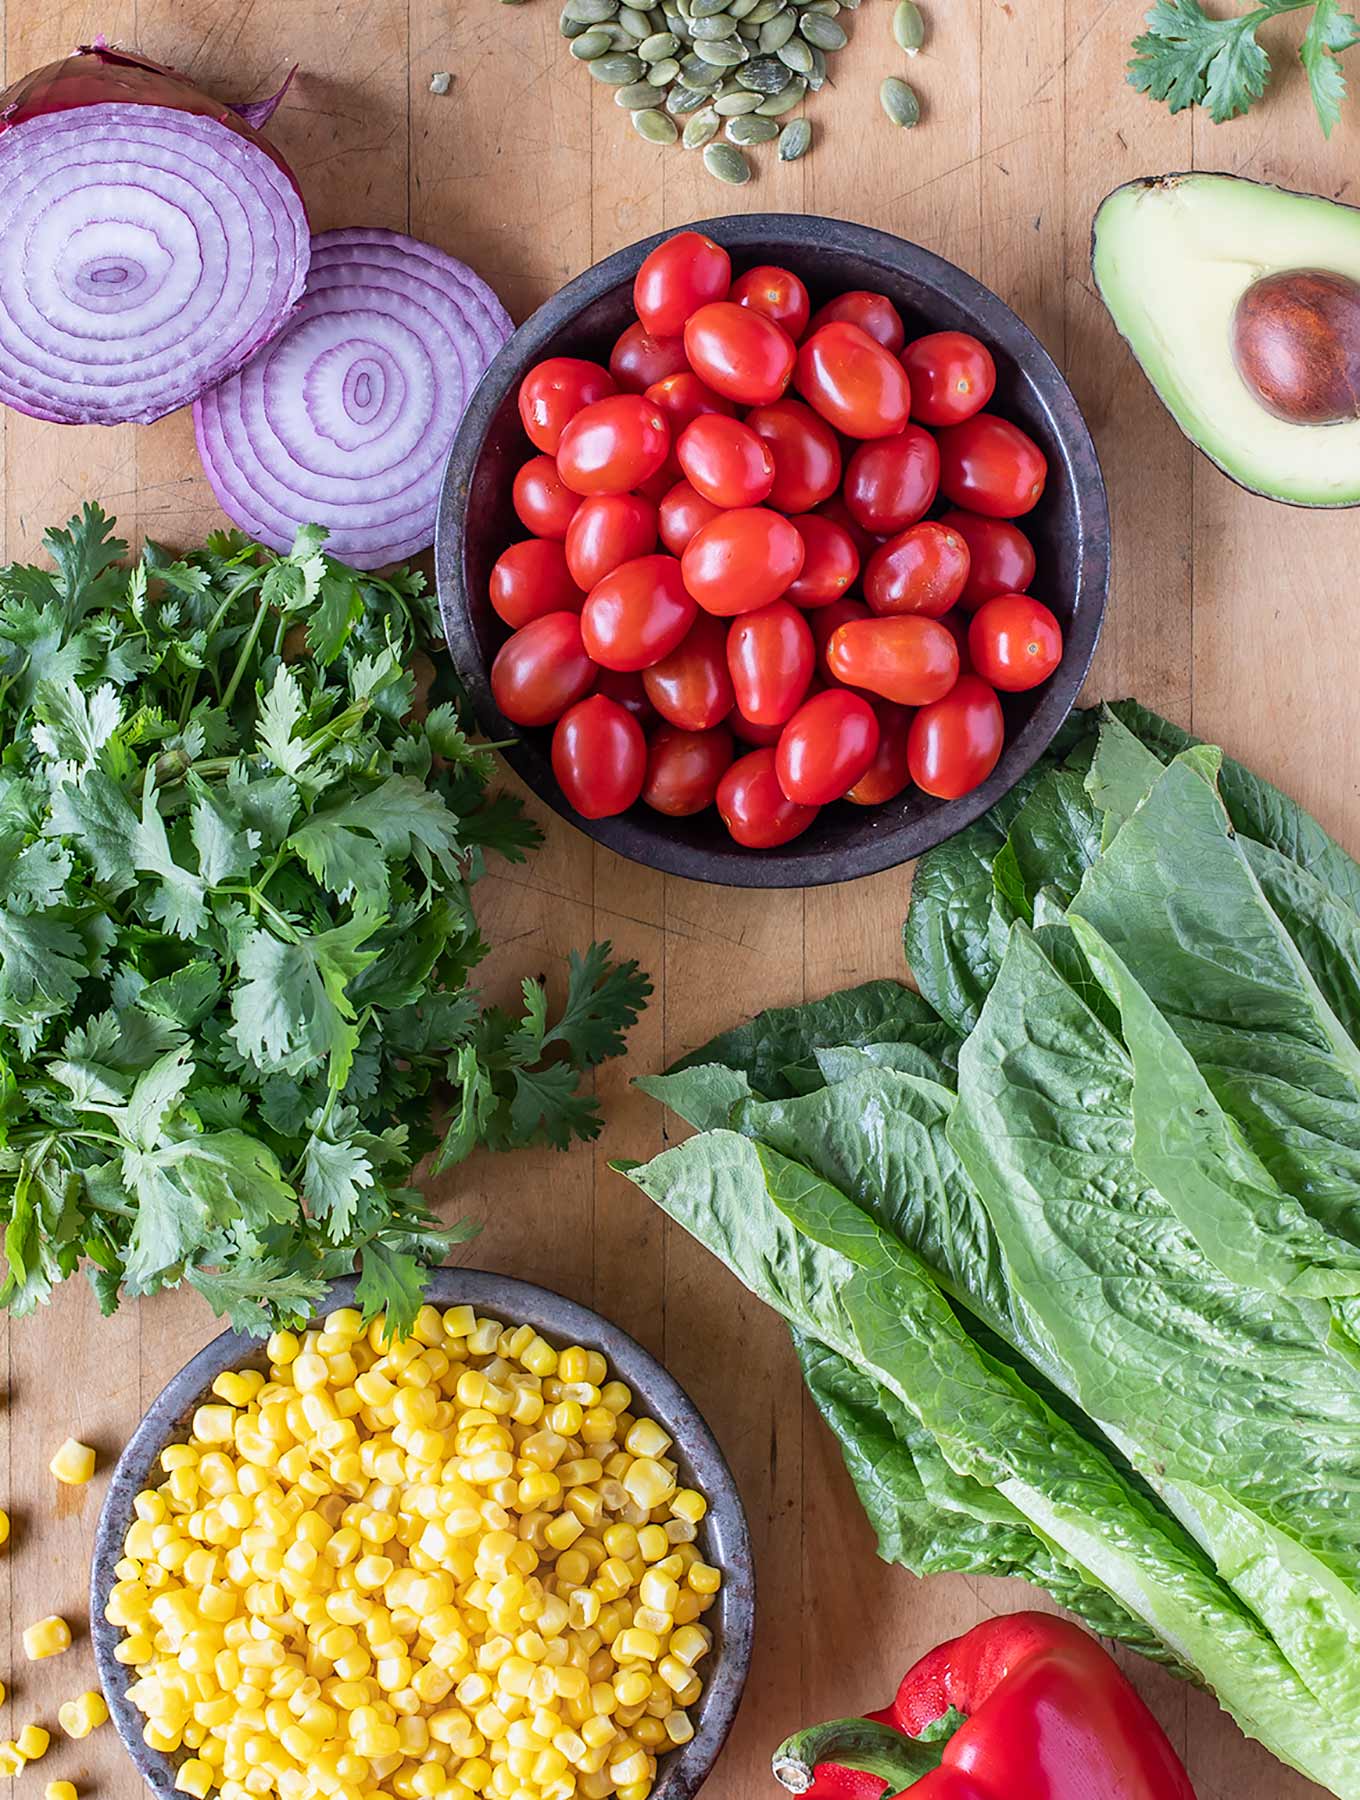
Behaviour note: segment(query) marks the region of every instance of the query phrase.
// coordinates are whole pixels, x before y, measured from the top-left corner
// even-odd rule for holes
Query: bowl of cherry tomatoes
[[[945,840],[1001,798],[1041,756],[1076,700],[1098,638],[1108,587],[1110,532],[1105,490],[1091,436],[1061,372],[1018,316],[969,274],[917,245],[850,222],[795,215],[752,215],[706,222],[623,249],[571,282],[516,331],[487,371],[463,419],[446,468],[435,544],[439,597],[450,652],[481,724],[533,792],[610,849],[671,874],[739,886],[800,886],[841,881],[897,866]]]

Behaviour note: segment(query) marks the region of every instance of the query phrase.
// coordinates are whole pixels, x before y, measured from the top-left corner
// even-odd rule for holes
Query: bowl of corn
[[[750,1658],[755,1605],[749,1535],[735,1483],[715,1439],[683,1390],[644,1349],[598,1315],[540,1287],[471,1269],[436,1270],[410,1337],[391,1342],[354,1309],[354,1282],[339,1282],[310,1329],[259,1341],[228,1331],[190,1361],[155,1401],[121,1456],[99,1521],[92,1576],[92,1635],[104,1691],[123,1742],[153,1792],[205,1800],[574,1800],[690,1800],[712,1768],[735,1715]]]

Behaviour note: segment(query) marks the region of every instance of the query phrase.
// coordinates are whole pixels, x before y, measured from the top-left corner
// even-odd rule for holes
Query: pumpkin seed
[[[759,36],[759,27],[750,25],[748,21],[742,20],[738,25],[738,35],[743,42],[753,46],[757,45]]]
[[[730,118],[724,130],[729,143],[743,146],[760,144],[771,141],[778,136],[779,128],[776,122],[772,119],[755,115],[748,115]]]
[[[613,18],[618,10],[619,0],[565,0],[565,10],[570,17],[591,24],[597,24]]]
[[[810,45],[812,65],[807,75],[808,87],[814,92],[819,91],[826,81],[827,67],[826,55],[819,47]]]
[[[737,73],[736,80],[743,87],[766,96],[779,92],[788,82],[788,70],[784,63],[776,57],[756,57]]]
[[[617,23],[632,36],[635,42],[639,42],[651,34],[650,20],[645,12],[624,3],[620,7],[617,17]]]
[[[728,9],[730,16],[739,21],[746,20],[756,4],[756,0],[729,0]]]
[[[690,114],[707,104],[711,96],[711,90],[699,89],[677,82],[671,87],[666,100],[666,110],[676,116]]]
[[[668,7],[663,13],[663,21],[667,29],[678,36],[682,36],[688,25],[688,15]]]
[[[727,8],[727,0],[688,0],[691,18],[696,20],[706,17],[713,16],[723,13]]]
[[[618,86],[639,81],[645,72],[645,65],[633,54],[622,52],[614,52],[594,58],[587,65],[593,78],[607,85]]]
[[[780,161],[789,162],[799,160],[809,149],[812,139],[812,124],[806,117],[787,121],[780,131],[777,155]]]
[[[653,85],[659,88],[666,88],[678,77],[680,64],[673,58],[648,65],[648,76]]]
[[[724,118],[734,117],[754,113],[761,104],[761,96],[758,92],[739,88],[719,94],[714,103],[714,108],[719,115]]]
[[[637,53],[647,63],[654,63],[672,58],[679,47],[679,40],[674,33],[662,31],[650,35],[639,43]]]
[[[669,145],[677,142],[679,131],[674,120],[661,111],[649,108],[637,110],[632,113],[632,125],[637,134],[647,142],[657,145]]]
[[[747,15],[747,22],[761,27],[784,9],[784,0],[757,0],[757,3]]]
[[[695,54],[704,62],[718,69],[737,67],[746,61],[748,53],[743,46],[728,39],[713,42],[703,41],[695,43]]]
[[[631,111],[649,110],[661,106],[666,95],[664,89],[644,80],[618,87],[614,95],[615,103]]]
[[[790,70],[805,76],[812,72],[813,65],[812,46],[800,37],[791,36],[787,42],[778,48],[775,54],[786,71]],[[782,79],[787,79],[786,73]]]
[[[808,0],[802,9],[804,13],[826,15],[834,19],[840,10],[840,0]]]
[[[914,56],[920,51],[925,39],[925,25],[923,15],[914,0],[898,0],[892,18],[892,30],[895,41],[906,54]]]
[[[611,47],[612,41],[608,32],[602,27],[588,27],[570,43],[570,53],[574,58],[587,62],[605,54]]]
[[[895,125],[904,128],[910,128],[918,122],[920,117],[920,105],[917,95],[907,82],[899,77],[889,75],[882,83],[880,89],[880,99],[884,112]]]
[[[748,161],[740,150],[724,142],[710,142],[703,151],[704,166],[712,176],[730,185],[743,185],[750,179],[751,171]]]
[[[763,53],[772,54],[776,52],[792,38],[797,28],[797,15],[791,7],[785,7],[762,25],[760,29],[759,48]]]
[[[846,32],[835,19],[822,13],[804,10],[799,23],[799,31],[810,44],[825,51],[835,51],[844,48],[848,40]]]
[[[587,32],[591,28],[586,22],[572,18],[564,8],[559,17],[559,33],[564,39],[575,40]]]
[[[795,77],[779,93],[764,99],[757,110],[761,116],[778,117],[788,112],[804,98],[807,90],[807,83],[800,77]]]
[[[700,148],[716,136],[721,122],[716,111],[710,107],[695,113],[686,123],[682,136],[683,146],[688,149]]]
[[[698,43],[718,41],[729,38],[737,33],[738,21],[727,12],[694,20],[691,30],[691,38],[697,49]]]

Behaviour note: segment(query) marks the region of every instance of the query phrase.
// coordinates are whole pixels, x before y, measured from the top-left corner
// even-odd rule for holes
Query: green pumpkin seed
[[[778,136],[779,127],[773,119],[756,115],[732,117],[726,125],[725,134],[730,143],[743,146],[760,144],[771,141]]]
[[[763,26],[784,9],[784,0],[757,0],[757,3],[747,15],[747,21],[758,26]]]
[[[688,15],[672,8],[666,8],[663,13],[663,22],[666,28],[676,35],[681,36],[688,23]]]
[[[788,69],[778,57],[756,57],[737,73],[736,80],[743,87],[766,96],[779,92],[787,83],[789,78]]]
[[[695,54],[704,62],[715,68],[722,69],[737,67],[746,61],[748,53],[743,45],[728,39],[713,42],[703,41],[695,43]]]
[[[614,94],[615,103],[631,111],[649,110],[664,104],[665,90],[647,81],[643,80],[619,87]]]
[[[711,175],[729,185],[743,185],[750,179],[751,171],[748,161],[740,150],[724,142],[712,142],[703,149],[703,163]]]
[[[639,81],[645,72],[645,65],[633,53],[613,52],[593,59],[587,65],[593,78],[605,84],[617,87]]]
[[[682,141],[685,148],[690,149],[700,148],[716,136],[721,122],[716,111],[710,107],[695,113],[686,123],[682,136]]]
[[[720,94],[714,103],[715,110],[723,119],[755,113],[761,103],[761,95],[754,91],[739,88],[734,91],[730,91]]]
[[[919,7],[911,0],[899,0],[893,14],[892,25],[893,36],[898,45],[906,54],[914,56],[920,51],[925,39],[925,22]]]
[[[601,27],[587,27],[580,36],[576,37],[570,44],[570,53],[575,59],[589,62],[610,50],[612,43],[609,33]]]
[[[805,76],[812,72],[813,65],[812,46],[800,37],[792,36],[787,42],[778,48],[775,54],[785,69]]]
[[[809,149],[812,139],[812,124],[807,118],[798,118],[785,123],[780,132],[777,155],[781,162],[798,161]]]
[[[651,24],[646,12],[624,3],[620,7],[616,22],[631,34],[635,42],[639,42],[651,34]]]
[[[666,110],[676,117],[693,113],[708,103],[711,96],[711,90],[694,88],[678,82],[671,87],[666,99]]]
[[[824,14],[805,10],[800,18],[799,31],[810,44],[825,51],[836,51],[842,49],[848,41],[846,32],[835,19]]]
[[[764,99],[757,110],[761,116],[780,117],[802,101],[807,91],[807,83],[800,77],[795,77],[779,93]]]
[[[730,0],[727,9],[730,16],[740,21],[746,20],[756,4],[756,0]]]
[[[728,0],[688,0],[691,17],[696,20],[702,18],[726,12]]]
[[[696,47],[703,42],[721,41],[736,35],[739,22],[729,14],[725,13],[702,18],[694,21],[691,28],[691,40]]]
[[[918,122],[920,117],[920,103],[914,91],[906,81],[896,76],[889,76],[882,83],[880,89],[880,99],[884,112],[895,125],[904,128],[910,128]]]
[[[773,54],[789,42],[797,29],[797,15],[791,7],[785,7],[760,27],[759,49],[766,54]]]
[[[665,89],[678,77],[680,65],[673,57],[663,61],[650,64],[648,68],[648,77],[654,86]]]
[[[826,55],[819,47],[810,45],[812,64],[806,78],[810,90],[819,92],[826,80],[827,66]]]
[[[574,19],[564,9],[559,17],[559,33],[564,39],[575,40],[592,28],[584,21]]]
[[[804,13],[824,15],[834,19],[840,10],[840,0],[808,0],[802,9]]]
[[[742,41],[754,47],[758,44],[759,32],[759,27],[750,25],[748,21],[744,20],[738,24],[738,35]]]
[[[657,145],[672,145],[678,140],[679,132],[674,120],[661,111],[653,109],[641,109],[632,112],[632,124],[635,131],[644,141]]]
[[[618,10],[619,0],[565,0],[565,10],[570,17],[591,24],[597,24],[613,18]]]
[[[669,32],[662,31],[650,35],[639,43],[637,54],[649,64],[672,58],[679,47],[679,40],[676,35]]]

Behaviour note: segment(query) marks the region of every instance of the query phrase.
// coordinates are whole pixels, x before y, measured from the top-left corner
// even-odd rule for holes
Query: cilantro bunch
[[[420,1299],[422,1271],[469,1231],[442,1229],[409,1182],[414,1163],[434,1148],[443,1168],[482,1144],[498,1148],[595,1136],[601,1121],[580,1086],[580,1071],[616,1052],[650,989],[634,964],[611,965],[607,943],[572,958],[566,1007],[554,1023],[540,982],[525,981],[523,1017],[481,1006],[468,978],[485,952],[468,891],[489,849],[519,861],[538,835],[513,798],[489,793],[493,758],[465,735],[456,699],[436,681],[421,712],[412,661],[436,623],[421,575],[364,576],[324,556],[322,530],[309,526],[282,558],[232,532],[178,558],[151,544],[131,569],[104,513],[90,506],[44,541],[55,567],[0,568],[0,1209],[5,1249],[0,1304],[23,1314],[83,1262],[103,1307],[187,1281],[238,1327],[254,1331],[307,1310],[330,1280],[359,1266],[362,1306],[408,1323]],[[447,1101],[448,1126],[440,1142],[433,1113]]]

